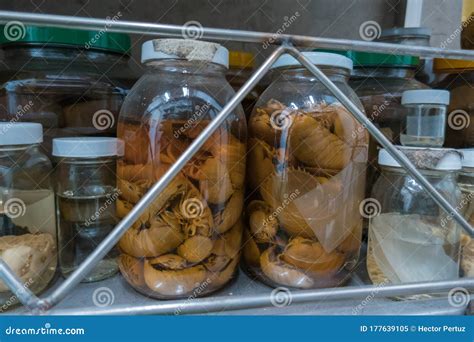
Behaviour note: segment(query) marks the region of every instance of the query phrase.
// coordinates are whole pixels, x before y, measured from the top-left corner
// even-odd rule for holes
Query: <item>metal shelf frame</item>
[[[463,217],[426,179],[416,168],[373,124],[324,74],[319,68],[311,63],[296,47],[326,48],[404,54],[425,57],[437,57],[474,60],[474,51],[446,49],[351,40],[333,39],[295,35],[280,35],[272,33],[211,28],[199,28],[200,39],[217,40],[227,40],[257,43],[269,42],[275,45],[275,49],[215,118],[209,124],[170,168],[155,184],[78,268],[75,272],[46,297],[39,298],[26,288],[4,261],[0,259],[0,277],[19,300],[32,313],[46,313],[58,303],[77,286],[80,282],[116,244],[124,233],[164,189],[228,116],[269,70],[275,61],[284,53],[290,53],[305,67],[328,89],[389,153],[429,194],[437,204],[461,226],[470,236],[474,236],[474,229]],[[0,11],[0,22],[18,21],[24,24],[95,30],[102,30],[105,26],[108,31],[166,37],[183,37],[185,26],[123,21],[43,14],[4,11]],[[381,286],[353,286],[338,288],[294,291],[292,297],[294,302],[302,303],[320,300],[337,300],[347,298],[362,298],[375,293],[379,296],[399,296],[423,293],[433,293],[446,292],[456,287],[474,290],[474,278],[464,278],[457,280]],[[272,303],[270,296],[258,295],[232,298],[212,297],[179,302],[185,313],[193,313],[205,307],[207,311],[218,310],[223,307],[230,309],[268,306]],[[154,304],[131,308],[106,308],[96,313],[164,313],[173,302],[158,302]]]

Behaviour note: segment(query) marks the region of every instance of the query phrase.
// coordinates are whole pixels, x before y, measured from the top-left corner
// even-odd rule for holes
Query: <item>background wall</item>
[[[324,37],[360,39],[359,28],[365,21],[376,21],[383,29],[403,24],[405,1],[401,0],[99,0],[64,0],[60,1],[42,0],[0,0],[0,9],[9,10],[103,18],[121,13],[120,20],[132,20],[176,24],[184,24],[193,20],[204,26],[275,32],[290,18],[298,13],[297,19],[285,29],[285,33],[312,35]],[[462,8],[462,0],[424,0],[423,25],[433,29],[432,46],[438,46],[460,27]],[[261,58],[269,52],[254,44],[228,43],[229,48],[253,50]],[[133,37],[134,56],[139,57],[140,43],[147,37]],[[446,45],[454,48],[459,47],[458,38]]]

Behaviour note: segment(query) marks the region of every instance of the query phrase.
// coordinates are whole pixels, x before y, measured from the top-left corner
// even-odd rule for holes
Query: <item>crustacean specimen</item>
[[[367,146],[367,135],[364,129],[354,120],[343,106],[337,103],[331,104],[324,102],[306,104],[300,109],[293,102],[290,107],[273,99],[266,104],[256,108],[249,122],[250,133],[248,159],[248,183],[255,198],[247,204],[246,211],[247,227],[244,231],[243,244],[243,254],[248,270],[273,286],[286,286],[304,288],[338,285],[354,265],[361,244],[361,214],[354,211],[357,201],[359,182],[365,178],[350,171],[358,169],[356,164],[365,162]],[[280,122],[271,121],[280,115]],[[345,187],[345,181],[352,185]]]
[[[119,247],[122,253],[119,259],[119,267],[126,280],[133,286],[140,291],[157,298],[172,298],[190,295],[199,289],[199,295],[211,292],[228,282],[233,276],[239,261],[241,238],[243,227],[240,219],[243,207],[246,144],[220,128],[203,147],[159,195],[119,241]],[[118,185],[120,196],[116,203],[116,213],[121,218],[129,213],[137,202],[177,159],[189,145],[190,141],[201,131],[195,126],[186,131],[181,132],[179,138],[166,135],[160,138],[160,144],[150,148],[149,155],[153,157],[145,163],[132,164],[121,162],[118,169]],[[161,124],[164,131],[175,131],[183,123],[173,122],[165,122]]]

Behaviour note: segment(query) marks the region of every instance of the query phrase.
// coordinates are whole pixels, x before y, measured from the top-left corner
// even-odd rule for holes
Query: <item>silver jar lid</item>
[[[455,149],[445,148],[428,148],[397,146],[397,149],[404,153],[407,157],[418,169],[427,170],[450,171],[454,171],[461,170],[462,166],[462,154]],[[401,168],[402,166],[388,153],[386,149],[380,149],[378,157],[378,161],[379,165]]]
[[[352,60],[342,55],[333,53],[321,52],[302,52],[302,55],[308,58],[314,65],[321,66],[336,67],[346,69],[350,71],[353,69],[353,64]],[[299,61],[289,54],[285,54],[280,57],[277,60],[272,66],[271,69],[292,66],[297,66],[301,65]]]
[[[179,59],[193,61],[203,61],[218,64],[228,68],[229,54],[228,50],[219,44],[209,42],[190,39],[154,39],[142,43],[141,60],[142,64],[152,60]]]
[[[104,157],[123,156],[124,152],[124,145],[122,140],[116,138],[104,137],[71,137],[69,138],[59,138],[53,139],[53,148],[52,155],[56,157],[73,158],[97,158]]]
[[[467,148],[465,149],[458,149],[458,151],[462,153],[463,157],[462,162],[462,166],[465,167],[470,168],[474,168],[474,148]]]

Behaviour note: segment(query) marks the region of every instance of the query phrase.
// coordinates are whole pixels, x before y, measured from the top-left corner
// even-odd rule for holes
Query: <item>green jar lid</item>
[[[349,51],[347,57],[351,58],[354,64],[354,67],[414,67],[418,66],[419,62],[419,57],[413,56],[401,55],[374,53],[365,52]]]
[[[19,44],[38,44],[59,45],[79,47],[86,49],[99,49],[108,51],[128,54],[131,48],[130,37],[126,34],[112,32],[98,31],[71,29],[56,27],[26,26],[20,22],[12,21],[0,26],[0,46],[14,45]]]

